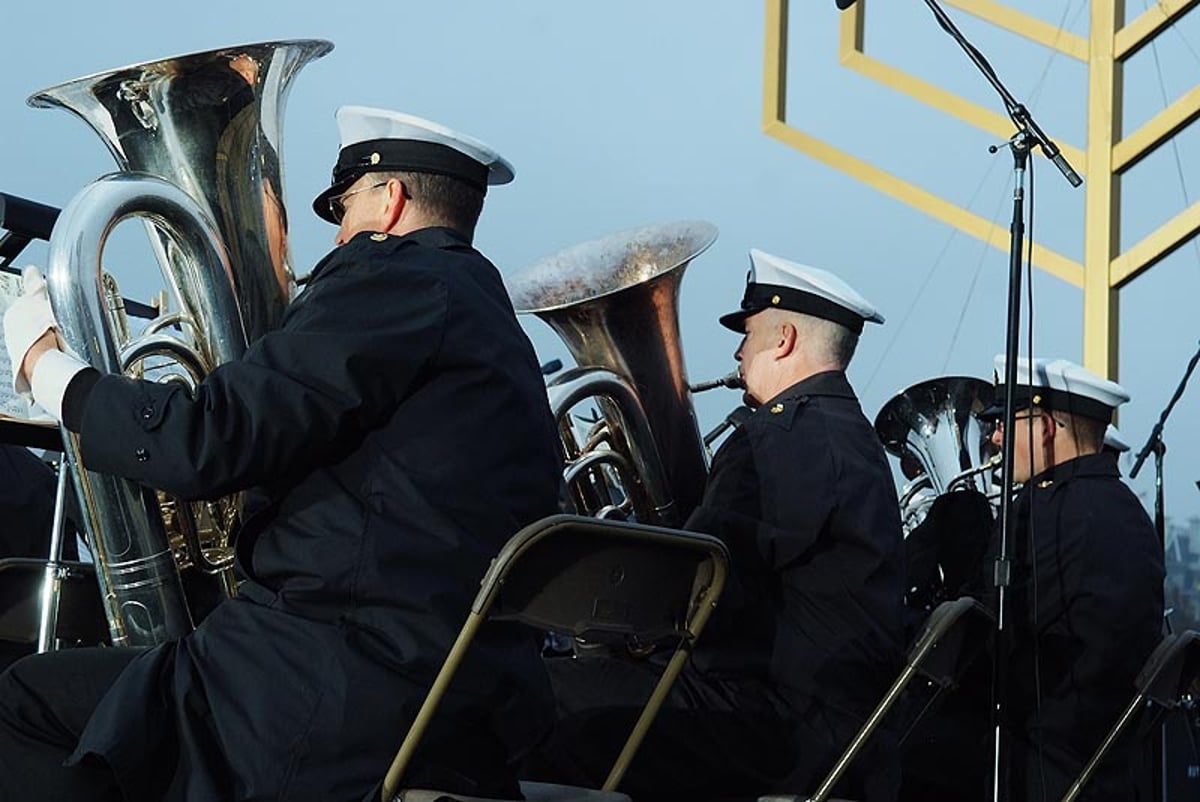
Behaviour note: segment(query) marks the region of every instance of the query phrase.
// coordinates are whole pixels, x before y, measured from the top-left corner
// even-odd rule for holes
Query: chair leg
[[[1073,802],[1078,798],[1086,784],[1094,773],[1109,750],[1124,730],[1129,721],[1137,712],[1144,702],[1146,698],[1144,694],[1138,694],[1125,710],[1092,757],[1062,798],[1061,802]]]

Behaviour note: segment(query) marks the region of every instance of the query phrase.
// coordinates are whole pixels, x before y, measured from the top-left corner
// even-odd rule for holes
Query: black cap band
[[[778,285],[751,283],[747,285],[740,308],[745,312],[751,313],[770,308],[779,308],[797,312],[832,321],[844,326],[856,334],[861,334],[864,326],[864,317],[837,303],[816,295],[789,287]]]
[[[453,148],[440,144],[415,140],[379,139],[356,143],[341,150],[332,175],[331,184],[338,184],[349,178],[355,178],[369,172],[394,171],[426,172],[445,175],[462,180],[485,192],[488,184],[489,167]]]
[[[1094,399],[1077,394],[1051,388],[1018,385],[1014,391],[1014,412],[1036,406],[1049,410],[1078,415],[1111,424],[1114,408]],[[995,404],[979,413],[977,417],[983,420],[997,419],[1003,415],[1006,386],[1000,383],[995,389]]]

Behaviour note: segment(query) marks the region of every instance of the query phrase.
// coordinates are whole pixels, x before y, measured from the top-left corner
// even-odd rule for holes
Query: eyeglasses
[[[345,214],[345,199],[359,193],[387,186],[388,182],[384,181],[372,185],[349,191],[333,196],[328,199],[329,210],[334,222],[340,224]]]

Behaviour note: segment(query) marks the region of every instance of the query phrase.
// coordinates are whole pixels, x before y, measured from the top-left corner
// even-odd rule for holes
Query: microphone
[[[15,235],[29,239],[49,240],[52,229],[60,213],[60,209],[8,194],[0,192],[0,226]]]
[[[702,382],[688,387],[693,394],[721,387],[733,389],[739,389],[743,387],[743,383],[737,369],[717,379]]]

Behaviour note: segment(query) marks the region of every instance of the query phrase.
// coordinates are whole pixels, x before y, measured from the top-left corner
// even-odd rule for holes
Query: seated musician
[[[241,359],[218,366],[195,390],[98,373],[57,348],[43,279],[28,270],[25,293],[4,318],[19,385],[79,436],[86,468],[127,477],[185,498],[209,498],[249,487],[252,496],[237,544],[243,582],[238,597],[222,602],[191,634],[149,649],[71,649],[25,658],[0,677],[0,800],[362,800],[381,779],[463,621],[488,562],[517,529],[557,510],[561,471],[556,432],[533,347],[519,326],[497,269],[470,244],[488,185],[511,181],[512,167],[487,146],[426,120],[381,110],[345,106],[337,113],[342,145],[329,187],[312,204],[318,216],[338,226],[335,249],[319,262],[279,328],[251,344]],[[501,627],[484,632],[425,738],[405,784],[465,794],[519,798],[514,763],[551,723],[550,693],[533,634]]]
[[[814,790],[899,670],[902,644],[902,541],[897,498],[886,456],[845,375],[864,323],[884,320],[870,303],[834,275],[753,250],[749,280],[740,309],[721,318],[721,323],[744,336],[736,352],[749,404],[757,409],[727,438],[714,457],[703,499],[685,526],[721,537],[732,554],[732,574],[709,624],[619,788],[637,799],[751,799],[770,791],[804,794]],[[561,717],[555,733],[530,761],[529,772],[537,779],[592,784],[602,782],[661,668],[652,660],[641,663],[582,654],[548,659]],[[879,740],[839,792],[874,801],[894,798],[899,768],[895,755],[880,747]]]
[[[1130,399],[1125,389],[1067,360],[1021,360],[1017,368],[1012,459],[1013,480],[1021,486],[1010,513],[1015,526],[1009,544],[1013,579],[1008,596],[1009,637],[1002,645],[1009,692],[1001,720],[1011,759],[1010,788],[1013,799],[1056,800],[1066,791],[1133,695],[1135,675],[1160,638],[1162,632],[1164,560],[1156,532],[1140,501],[1122,481],[1117,465],[1118,445],[1106,446],[1106,429],[1117,407]],[[981,660],[956,694],[923,727],[905,758],[905,799],[929,801],[987,798],[991,741],[988,708],[991,660]],[[1082,798],[1092,800],[1137,800],[1140,756],[1128,746],[1108,760]],[[999,540],[995,537],[964,591],[995,604],[991,577]],[[992,420],[1002,417],[1005,387],[995,390],[999,404],[980,415]],[[996,357],[996,376],[1004,376],[1004,357]],[[992,438],[1002,447],[1003,420]]]

